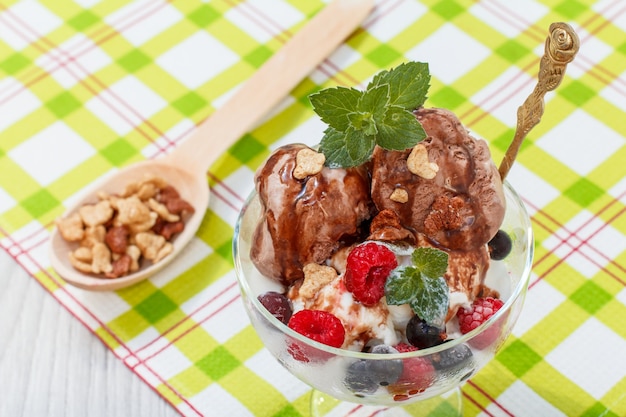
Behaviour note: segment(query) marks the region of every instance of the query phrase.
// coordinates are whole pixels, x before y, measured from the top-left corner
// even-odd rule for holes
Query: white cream
[[[343,274],[339,276],[321,289],[319,291],[314,299],[304,299],[297,290],[290,291],[288,295],[292,302],[294,313],[303,309],[325,310],[331,313],[341,320],[346,330],[345,342],[343,348],[360,351],[369,339],[375,339],[385,344],[394,345],[400,342],[395,330],[393,318],[383,300],[372,307],[365,306],[354,299],[352,294],[345,287],[343,280]]]

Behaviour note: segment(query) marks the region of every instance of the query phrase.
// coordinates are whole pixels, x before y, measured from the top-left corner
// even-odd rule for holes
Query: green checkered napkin
[[[429,61],[433,78],[428,105],[452,109],[475,135],[488,139],[496,162],[501,159],[514,130],[516,108],[532,90],[548,26],[555,21],[569,22],[581,36],[581,51],[557,91],[548,95],[544,121],[528,136],[509,179],[523,197],[532,216],[536,239],[536,261],[526,305],[515,331],[497,358],[462,387],[467,416],[626,416],[626,325],[626,169],[626,11],[621,0],[526,0],[518,2],[491,0],[381,0],[361,29],[295,89],[271,117],[243,138],[211,168],[208,176],[213,198],[197,236],[180,259],[147,281],[117,292],[91,293],[66,285],[50,268],[46,250],[53,221],[75,197],[76,192],[110,170],[167,152],[224,102],[232,92],[326,3],[320,0],[231,0],[197,1],[4,1],[0,6],[0,245],[121,359],[183,415],[308,416],[309,388],[284,371],[262,346],[243,311],[233,271],[231,241],[236,215],[252,185],[252,173],[273,148],[287,142],[318,143],[323,127],[314,116],[307,95],[321,88],[335,85],[362,86],[376,72],[408,60]]]

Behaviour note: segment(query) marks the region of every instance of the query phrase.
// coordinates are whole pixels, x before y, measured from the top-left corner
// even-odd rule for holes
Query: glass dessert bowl
[[[486,285],[498,292],[504,304],[493,316],[466,335],[448,328],[448,340],[432,347],[401,353],[395,351],[379,353],[368,353],[333,347],[315,341],[293,330],[271,313],[257,297],[269,291],[285,292],[280,284],[262,275],[251,260],[250,253],[254,232],[262,215],[262,210],[258,195],[254,192],[250,195],[241,212],[236,225],[233,243],[233,253],[236,272],[245,308],[253,326],[266,347],[282,366],[302,381],[314,388],[311,404],[311,415],[343,415],[367,408],[367,415],[396,415],[462,415],[460,386],[492,359],[509,335],[521,311],[530,278],[533,254],[533,237],[530,219],[520,198],[506,181],[503,186],[506,203],[504,219],[500,227],[511,239],[512,249],[503,260],[491,260],[485,281]]]

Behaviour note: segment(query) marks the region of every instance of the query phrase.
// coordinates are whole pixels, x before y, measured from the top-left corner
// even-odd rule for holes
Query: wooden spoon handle
[[[283,98],[348,36],[368,14],[373,6],[374,0],[335,0],[316,15],[300,30],[249,79],[239,89],[226,103],[206,120],[168,156],[170,163],[204,175],[217,158],[246,133],[278,104]]]
[[[531,129],[539,123],[544,111],[544,97],[547,92],[555,89],[562,81],[567,64],[573,60],[579,49],[579,38],[573,29],[566,23],[558,22],[551,24],[549,29],[550,33],[546,40],[544,54],[541,58],[537,84],[530,95],[518,109],[517,114],[517,126],[513,141],[508,148],[499,168],[500,177],[504,180],[514,162],[522,142]]]

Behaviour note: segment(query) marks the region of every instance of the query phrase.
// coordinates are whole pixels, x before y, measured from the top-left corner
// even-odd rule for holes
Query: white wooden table
[[[106,347],[69,313],[32,278],[4,251],[0,251],[0,416],[34,416],[38,417],[53,416],[77,417],[94,416],[177,416],[177,412],[115,357]]]

